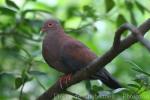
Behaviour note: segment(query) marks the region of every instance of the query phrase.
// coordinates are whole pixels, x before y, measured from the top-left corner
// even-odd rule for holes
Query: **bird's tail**
[[[110,88],[113,89],[121,88],[122,87],[118,81],[117,83],[117,80],[113,78],[110,74],[106,69],[102,69],[102,70],[98,72],[93,76],[91,77],[94,78],[99,79],[106,85]]]

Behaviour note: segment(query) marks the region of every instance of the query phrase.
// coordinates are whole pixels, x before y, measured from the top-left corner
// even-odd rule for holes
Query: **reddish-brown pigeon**
[[[53,19],[50,19],[45,22],[42,28],[42,31],[47,33],[43,41],[42,49],[42,53],[45,60],[48,64],[50,66],[57,70],[66,74],[66,75],[71,74],[73,74],[78,71],[84,67],[85,67],[93,60],[98,57],[83,44],[80,42],[67,35],[64,31],[59,22]],[[110,75],[106,69],[101,69],[103,70],[99,71],[93,75],[92,74],[91,79],[100,79],[104,84],[113,89],[116,89],[121,87],[121,85]]]

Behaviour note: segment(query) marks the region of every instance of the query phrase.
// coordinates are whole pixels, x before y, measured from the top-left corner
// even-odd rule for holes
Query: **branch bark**
[[[124,31],[125,30],[129,28],[122,28],[122,25],[116,32],[115,38],[114,39],[114,43],[112,47],[104,54],[100,57],[94,60],[85,68],[79,71],[74,75],[73,75],[71,79],[68,83],[63,85],[63,88],[60,87],[59,82],[58,80],[52,87],[51,87],[40,96],[36,99],[39,100],[50,100],[54,98],[54,97],[60,93],[61,93],[66,89],[72,85],[86,79],[90,76],[103,68],[109,63],[117,56],[126,49],[130,47],[131,45],[135,44],[138,40],[135,35],[132,35],[136,33],[133,33],[127,37],[123,40],[120,40],[121,35]],[[140,35],[144,35],[150,28],[150,19],[149,19],[146,21],[136,29],[142,34]]]
[[[146,39],[144,39],[144,37],[140,31],[134,26],[130,24],[124,24],[116,31],[116,35],[115,35],[113,47],[116,48],[118,48],[119,44],[120,46],[120,41],[121,35],[124,31],[129,30],[131,31],[133,35],[135,35],[137,39],[142,45],[146,47],[149,52],[150,52],[150,42]]]

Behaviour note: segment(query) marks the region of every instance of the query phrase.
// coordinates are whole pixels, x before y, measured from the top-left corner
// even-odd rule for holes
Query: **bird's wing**
[[[66,43],[65,44],[62,48],[61,51],[61,60],[65,66],[66,67],[67,67],[70,72],[75,72],[79,70],[84,67],[86,67],[86,65],[90,63],[92,60],[96,58],[96,55],[89,50],[86,46],[79,42],[75,41],[70,41]]]
[[[96,55],[89,50],[89,49],[79,42],[72,41],[74,42],[68,42],[62,47],[61,52],[61,58],[62,62],[67,69],[68,69],[68,73],[72,73],[77,71],[81,69],[82,68],[86,67],[90,62],[96,58]],[[94,79],[99,79],[105,84],[109,87],[113,89],[120,88],[121,86],[109,73],[105,68],[101,70],[96,73],[89,78]]]

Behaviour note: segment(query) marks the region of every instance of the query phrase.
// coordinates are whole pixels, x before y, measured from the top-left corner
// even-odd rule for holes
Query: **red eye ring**
[[[52,27],[52,24],[50,23],[49,22],[48,27]]]

